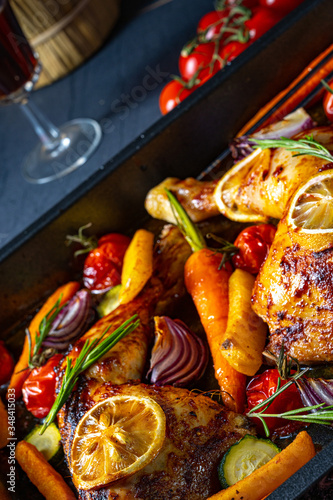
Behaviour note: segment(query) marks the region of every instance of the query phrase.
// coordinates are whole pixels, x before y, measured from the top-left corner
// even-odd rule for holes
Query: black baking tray
[[[60,203],[2,249],[0,255],[0,337],[12,343],[21,321],[30,312],[61,283],[71,278],[75,269],[72,257],[72,248],[65,245],[66,234],[74,234],[81,225],[91,222],[94,234],[103,234],[111,230],[132,233],[136,228],[145,224],[149,218],[144,209],[144,200],[148,190],[168,176],[182,177],[197,176],[218,157],[238,131],[255,113],[264,104],[292,81],[312,59],[333,42],[333,0],[305,0],[302,5],[252,45],[228,67],[217,74],[168,115],[162,118],[134,142],[106,164]],[[314,438],[323,448],[316,457],[270,496],[270,500],[303,498],[306,491],[333,468],[333,434],[330,430],[313,428]]]

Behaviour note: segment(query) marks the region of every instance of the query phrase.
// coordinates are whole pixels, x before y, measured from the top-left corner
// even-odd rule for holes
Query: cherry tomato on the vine
[[[0,340],[0,385],[7,383],[9,381],[14,368],[14,362],[13,358],[5,346],[4,342]]]
[[[261,225],[251,226],[240,232],[234,243],[235,246],[239,248],[239,252],[233,256],[232,261],[235,267],[242,269],[253,274],[257,274],[259,271],[262,264],[265,260],[267,256],[276,232],[276,227],[271,224],[263,224]]]
[[[253,16],[249,20],[245,21],[245,26],[248,27],[250,40],[253,42],[259,38],[281,20],[283,16],[282,14],[271,9],[266,8],[262,7],[258,7],[253,10]]]
[[[304,0],[259,0],[261,6],[273,9],[282,13],[285,15],[287,14],[300,5]]]
[[[199,80],[201,84],[215,74],[222,66],[218,59],[214,60],[215,42],[210,42],[212,43],[200,44],[188,55],[181,54],[179,60],[179,68],[182,78],[186,81],[190,81],[195,76],[197,80]]]
[[[185,99],[192,93],[193,89],[189,89],[185,88],[183,84],[176,80],[172,80],[172,81],[166,84],[162,91],[160,95],[159,102],[160,109],[162,114],[165,115],[177,106],[181,102]]]
[[[44,418],[49,412],[55,400],[56,373],[54,368],[58,367],[63,357],[63,354],[55,354],[43,366],[33,369],[24,383],[22,389],[23,400],[24,400],[26,407],[36,418]]]
[[[323,100],[323,106],[325,114],[329,121],[333,122],[333,86],[333,82],[332,84],[331,82],[330,87],[332,91],[331,93],[328,89],[325,93]]]
[[[110,233],[99,239],[97,248],[91,250],[85,260],[83,272],[83,280],[84,286],[93,292],[100,293],[104,292],[121,283],[121,272],[125,253],[131,239],[124,235],[116,233]]]
[[[248,411],[264,401],[276,392],[278,384],[279,374],[278,369],[268,369],[262,373],[253,377],[247,387],[246,391]],[[297,387],[293,384],[273,400],[269,407],[264,413],[277,414],[302,407],[304,407]],[[265,419],[269,429],[272,431],[285,425],[288,424],[288,421],[277,417],[270,417]],[[254,419],[260,432],[264,431],[261,422],[256,418]],[[281,379],[280,387],[284,385],[289,381]]]
[[[205,34],[205,40],[211,40],[218,36],[225,23],[226,18],[229,16],[231,9],[227,7],[227,9],[211,11],[204,15],[200,20],[198,24],[197,30],[198,34]],[[227,34],[223,37],[225,38],[231,34]]]
[[[227,44],[220,50],[219,55],[224,62],[229,63],[244,51],[251,43],[252,42],[243,43],[236,41],[232,41]]]

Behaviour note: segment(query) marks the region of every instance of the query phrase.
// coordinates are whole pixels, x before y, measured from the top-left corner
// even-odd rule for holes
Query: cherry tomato
[[[263,225],[251,226],[240,232],[240,233],[233,244],[239,248],[239,252],[233,256],[232,261],[235,267],[242,269],[253,274],[257,274],[259,271],[262,264],[266,258],[275,235],[276,227],[270,224],[261,224]]]
[[[300,5],[303,1],[304,0],[259,0],[261,6],[273,9],[282,13],[285,15],[287,14]]]
[[[255,41],[259,38],[281,20],[283,16],[282,14],[270,9],[262,7],[258,7],[253,10],[253,16],[247,21],[245,21],[245,25],[249,31],[249,36],[251,41]]]
[[[191,94],[194,89],[189,89],[185,88],[183,84],[176,80],[173,80],[167,84],[162,90],[159,100],[159,104],[161,112],[164,115],[171,111],[173,109],[181,102]]]
[[[4,342],[0,340],[0,385],[7,383],[10,379],[12,373],[14,369],[14,362],[13,358],[5,346]]]
[[[332,92],[331,92],[327,90],[324,96],[323,103],[324,111],[329,121],[333,122],[333,83],[329,86],[332,88]]]
[[[90,251],[84,263],[83,276],[83,280],[84,286],[93,292],[98,293],[104,292],[121,283],[121,271],[125,252],[130,242],[130,238],[124,235],[116,233],[112,233],[102,237],[98,242],[98,247]]]
[[[22,391],[23,399],[28,410],[37,418],[44,418],[49,412],[55,400],[56,373],[54,369],[58,366],[63,357],[63,354],[56,354],[48,360],[46,364],[41,367],[35,368],[31,371],[28,377],[23,384]]]
[[[229,8],[219,11],[212,11],[203,16],[199,22],[197,29],[198,34],[202,34],[205,33],[205,40],[211,40],[215,37],[218,36],[222,28],[225,23],[225,19],[227,18],[230,13],[231,9]],[[226,35],[226,36],[230,36],[230,33]]]
[[[262,373],[253,377],[247,387],[246,391],[248,411],[264,401],[276,392],[279,377],[279,373],[277,369],[268,369]],[[272,401],[269,407],[264,413],[277,414],[303,407],[303,404],[298,390],[294,383]],[[279,418],[271,417],[265,419],[269,429],[272,431],[280,427],[287,425],[289,421]],[[255,419],[258,428],[262,433],[263,429],[261,422],[256,417]],[[287,383],[287,380],[281,379],[281,387]]]
[[[234,41],[227,44],[220,50],[219,55],[223,61],[229,63],[239,55],[252,43],[249,42],[245,43],[237,42],[239,41]]]
[[[179,67],[182,78],[186,81],[190,81],[195,75],[201,84],[215,74],[222,67],[221,63],[217,60],[213,64],[213,58],[215,47],[215,43],[211,42],[206,44],[200,44],[188,55],[184,55],[181,53],[179,60]]]

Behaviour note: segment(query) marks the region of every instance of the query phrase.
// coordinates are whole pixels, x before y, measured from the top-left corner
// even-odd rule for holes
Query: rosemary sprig
[[[139,323],[138,315],[134,315],[126,321],[111,334],[104,338],[108,331],[111,325],[105,330],[100,338],[97,338],[92,341],[86,340],[78,357],[73,366],[72,359],[68,356],[66,357],[67,365],[60,389],[55,401],[40,430],[40,434],[43,434],[46,429],[54,420],[57,414],[69,397],[78,379],[79,375],[86,370],[106,353],[120,340],[136,329]]]
[[[31,347],[31,338],[29,330],[27,329],[26,333],[28,337],[29,345],[29,359],[28,366],[32,369],[37,366],[40,366],[41,362],[41,358],[40,351],[43,342],[48,335],[51,329],[53,322],[63,307],[64,305],[60,306],[62,295],[61,295],[55,304],[48,313],[48,314],[44,316],[41,322],[40,321],[38,332],[35,333],[35,344],[32,352]]]
[[[303,139],[295,140],[284,137],[282,137],[279,139],[259,139],[251,138],[250,143],[255,149],[259,148],[263,149],[274,148],[278,148],[280,147],[295,153],[293,156],[309,155],[317,157],[327,161],[328,162],[333,162],[333,157],[328,149],[314,139],[313,136],[307,136]]]
[[[306,368],[296,373],[295,373],[285,385],[280,386],[280,378],[276,392],[268,398],[251,409],[247,414],[248,417],[254,418],[258,418],[262,423],[266,436],[269,437],[270,433],[269,429],[265,420],[267,418],[280,418],[293,421],[297,421],[307,423],[312,423],[326,425],[332,424],[333,420],[333,405],[324,407],[325,403],[294,409],[286,412],[274,414],[264,413],[275,399],[277,397],[298,379],[308,372],[309,368]],[[318,411],[312,412],[315,410],[320,410]]]

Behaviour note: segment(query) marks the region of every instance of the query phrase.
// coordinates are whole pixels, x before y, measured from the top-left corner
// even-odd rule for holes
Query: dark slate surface
[[[144,1],[124,0],[121,19],[104,47],[81,67],[65,78],[45,88],[33,92],[32,99],[49,117],[57,125],[78,117],[90,117],[99,121],[104,132],[103,141],[93,157],[82,167],[61,179],[42,185],[33,185],[25,181],[21,174],[22,160],[37,141],[35,134],[18,106],[12,105],[0,109],[0,249],[78,186],[110,159],[161,117],[158,105],[160,91],[172,73],[178,73],[177,64],[179,52],[184,43],[193,36],[199,18],[214,6],[212,0],[166,0]],[[144,90],[145,81],[154,89]]]

